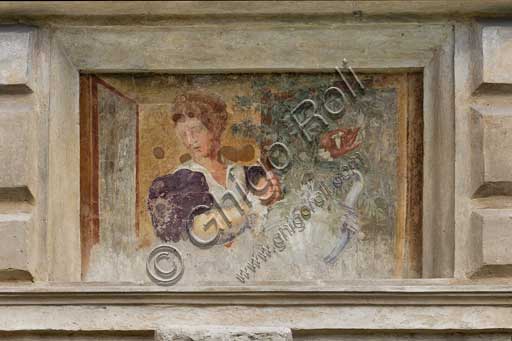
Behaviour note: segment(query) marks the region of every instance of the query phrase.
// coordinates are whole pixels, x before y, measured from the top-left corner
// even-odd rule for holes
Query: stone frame
[[[59,131],[58,140],[50,133],[50,179],[62,179],[65,174],[73,173],[79,168],[78,131],[75,125],[78,119],[79,72],[148,72],[195,73],[309,71],[325,71],[333,69],[345,57],[358,72],[392,70],[422,70],[424,75],[424,166],[423,213],[423,277],[452,277],[454,269],[454,157],[453,56],[453,28],[447,24],[393,24],[371,25],[337,24],[330,22],[321,22],[314,24],[296,24],[276,23],[266,27],[253,23],[241,29],[234,24],[219,26],[199,23],[193,26],[161,27],[59,27],[52,32],[51,44],[52,48],[51,72],[57,83],[51,89],[59,99],[50,103],[50,122],[60,122],[54,127]],[[77,196],[78,182],[68,178],[68,187],[74,188],[71,201],[67,190],[51,192],[56,196],[49,203],[62,203],[49,211],[49,243],[54,243],[53,248],[61,250],[58,255],[50,253],[51,277],[60,281],[71,281],[80,279],[80,252],[76,252],[79,230]],[[386,53],[381,47],[391,45],[393,53]],[[61,261],[64,252],[66,262]]]

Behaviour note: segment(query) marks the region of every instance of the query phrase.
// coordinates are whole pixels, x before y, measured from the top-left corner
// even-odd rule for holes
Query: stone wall
[[[509,1],[467,2],[460,1],[365,2],[235,3],[216,2],[106,3],[0,2],[0,218],[0,338],[10,340],[314,340],[506,340],[512,339],[512,181],[510,169],[512,162],[512,5]],[[81,265],[79,215],[79,128],[78,101],[80,72],[211,72],[325,70],[332,67],[343,56],[351,61],[356,70],[409,69],[424,71],[425,158],[424,163],[423,278],[418,280],[356,281],[296,283],[262,283],[256,286],[222,287],[207,284],[176,289],[121,283],[80,283]]]

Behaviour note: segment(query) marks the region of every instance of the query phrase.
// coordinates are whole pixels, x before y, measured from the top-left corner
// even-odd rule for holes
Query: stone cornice
[[[388,16],[392,15],[405,16],[430,16],[434,15],[451,16],[502,16],[512,14],[512,4],[509,0],[475,1],[453,0],[451,1],[303,1],[283,1],[279,2],[267,1],[155,1],[151,2],[143,1],[125,1],[105,2],[83,1],[39,1],[6,1],[0,2],[0,16],[6,16],[161,16],[230,16],[282,16],[313,15]]]
[[[354,282],[341,286],[335,286],[323,284],[295,285],[222,286],[172,287],[168,288],[146,285],[78,284],[26,284],[4,286],[0,287],[0,305],[98,305],[103,304],[126,305],[166,304],[173,305],[254,305],[277,306],[332,305],[440,305],[473,305],[512,306],[512,283],[488,285],[484,284],[450,284],[450,280],[404,281],[403,285],[393,281],[370,281]]]

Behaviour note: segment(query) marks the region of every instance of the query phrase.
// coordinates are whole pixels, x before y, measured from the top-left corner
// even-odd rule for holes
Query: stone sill
[[[508,306],[512,305],[512,281],[508,280],[488,282],[484,281],[475,282],[446,279],[424,279],[420,280],[382,280],[348,281],[335,284],[327,282],[309,283],[287,283],[238,286],[215,286],[211,284],[200,286],[192,286],[160,287],[152,285],[142,285],[111,283],[59,283],[35,284],[13,283],[0,286],[0,305],[79,305],[87,304],[140,305],[161,304],[184,305],[266,305],[270,306],[317,305],[479,305]]]

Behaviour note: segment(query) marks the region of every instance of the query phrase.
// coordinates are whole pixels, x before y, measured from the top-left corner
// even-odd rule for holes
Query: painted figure
[[[163,241],[177,241],[190,238],[191,242],[200,247],[207,247],[228,242],[247,229],[251,227],[251,211],[256,206],[270,206],[281,197],[278,178],[271,172],[265,170],[263,165],[247,167],[226,160],[221,154],[221,137],[226,128],[228,115],[225,102],[215,95],[195,91],[179,95],[174,102],[172,119],[179,137],[189,154],[186,161],[170,174],[156,178],[149,189],[148,207],[156,235]]]

